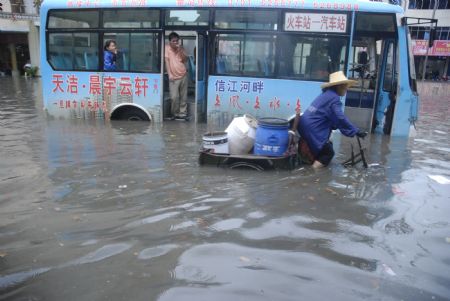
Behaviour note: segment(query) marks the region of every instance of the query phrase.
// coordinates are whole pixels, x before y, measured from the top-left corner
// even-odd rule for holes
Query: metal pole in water
[[[368,165],[365,157],[364,150],[362,147],[360,140],[360,139],[357,135],[357,139],[360,151],[361,157],[363,164],[364,167],[367,168],[368,168]]]
[[[429,43],[429,41],[426,46],[426,51],[424,63],[422,73],[422,81],[426,80],[425,79],[426,68],[428,59]],[[432,19],[434,19],[436,10],[439,3],[439,0],[435,0],[432,15]],[[432,24],[434,23],[431,23],[430,22],[428,42],[431,38],[431,34]]]

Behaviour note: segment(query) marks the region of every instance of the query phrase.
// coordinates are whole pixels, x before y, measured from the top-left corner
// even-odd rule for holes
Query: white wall
[[[25,8],[25,13],[28,14],[33,15],[37,15],[38,13],[37,9],[34,6],[33,0],[23,0],[23,1]],[[11,5],[11,1],[0,0],[3,5],[3,12],[10,13],[12,12]]]
[[[30,62],[32,66],[36,66],[40,67],[40,44],[39,27],[35,26],[35,25],[33,21],[29,21],[28,45],[29,49],[30,58]]]
[[[37,13],[37,9],[34,7],[33,0],[24,0],[25,9],[25,13],[27,14],[36,15]]]
[[[450,10],[436,10],[435,17],[433,18],[438,19],[438,27],[450,27]],[[407,17],[428,18],[432,18],[432,14],[433,10],[411,10],[407,9],[405,14]]]
[[[11,8],[10,1],[1,1],[1,3],[3,3],[2,9],[3,7],[3,12],[7,12],[9,13],[11,12]]]
[[[26,20],[19,20],[13,21],[10,19],[0,19],[0,31],[11,32],[28,32],[29,30],[28,21]]]
[[[402,2],[402,6],[404,7],[405,11],[405,16],[409,17],[424,18],[432,18],[433,13],[432,9],[425,10],[419,9],[408,9],[409,3],[409,1],[404,1],[404,5]],[[437,9],[435,13],[435,19],[438,19],[438,27],[450,27],[450,9],[445,10],[441,9],[441,10]],[[444,0],[439,0],[442,1],[446,1]]]

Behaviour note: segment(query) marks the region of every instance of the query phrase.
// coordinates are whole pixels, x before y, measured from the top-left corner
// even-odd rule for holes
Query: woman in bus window
[[[104,70],[109,71],[115,71],[116,69],[116,65],[117,49],[116,42],[113,40],[108,40],[105,42],[104,51]]]

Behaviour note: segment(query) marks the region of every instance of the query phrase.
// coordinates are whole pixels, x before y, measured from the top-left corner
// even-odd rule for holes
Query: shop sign
[[[450,41],[444,40],[435,40],[433,45],[434,46],[429,48],[428,53],[429,56],[450,56]],[[425,56],[428,42],[427,40],[412,40],[412,43],[413,55],[418,56]]]

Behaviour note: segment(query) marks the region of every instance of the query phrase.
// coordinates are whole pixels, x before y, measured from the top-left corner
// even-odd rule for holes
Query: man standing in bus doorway
[[[332,130],[339,129],[343,135],[350,137],[356,136],[363,138],[368,134],[360,130],[351,123],[343,113],[340,97],[345,96],[348,88],[357,82],[347,79],[342,70],[329,74],[329,82],[321,85],[323,93],[316,98],[300,118],[298,128],[297,128],[301,138],[299,145],[299,149],[302,159],[306,159],[315,168],[319,168],[327,166],[331,161],[334,156],[333,143],[329,140]]]
[[[165,46],[165,64],[169,79],[169,88],[171,100],[171,113],[173,119],[187,119],[187,97],[188,83],[187,70],[185,64],[188,58],[180,42],[180,37],[177,33],[173,32],[169,36],[169,44]]]

